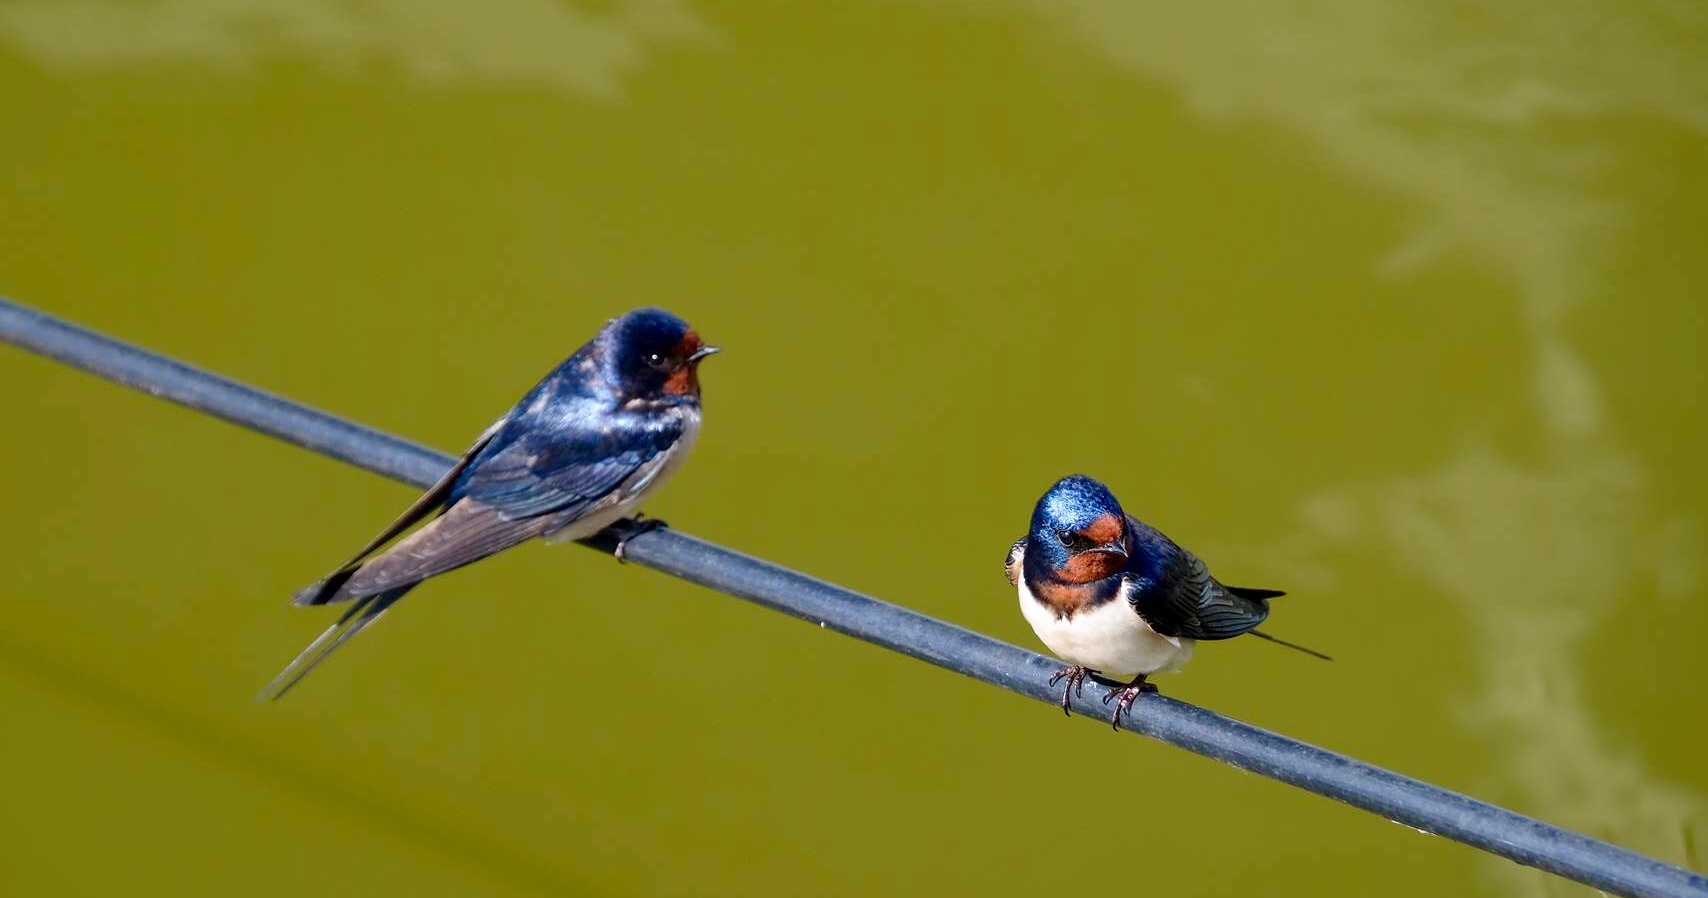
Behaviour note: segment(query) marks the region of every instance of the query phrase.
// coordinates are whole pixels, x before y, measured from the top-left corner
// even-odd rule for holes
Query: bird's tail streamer
[[[1331,657],[1323,653],[1276,637],[1258,630],[1250,630],[1250,634],[1266,640],[1301,652],[1326,661],[1333,661]]]
[[[275,677],[257,696],[257,702],[280,699],[342,645],[378,619],[399,599],[417,584],[410,584],[361,598],[331,626],[312,642]]]

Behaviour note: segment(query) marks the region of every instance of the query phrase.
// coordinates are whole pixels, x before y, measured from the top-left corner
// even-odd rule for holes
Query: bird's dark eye
[[[1056,536],[1062,545],[1075,552],[1083,551],[1093,546],[1093,541],[1082,534],[1074,531],[1064,529],[1057,531]]]
[[[645,360],[646,364],[652,368],[662,370],[668,367],[668,359],[661,353],[654,352],[646,355]]]

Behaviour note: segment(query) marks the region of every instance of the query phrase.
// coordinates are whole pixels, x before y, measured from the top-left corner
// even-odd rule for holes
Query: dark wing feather
[[[670,449],[682,432],[678,416],[618,417],[618,427],[526,428],[502,445],[494,445],[478,457],[449,489],[450,506],[444,514],[341,577],[336,598],[357,597],[386,591],[449,571],[570,524]]]
[[[516,519],[505,518],[497,509],[473,499],[462,499],[442,515],[362,565],[343,585],[341,592],[350,597],[367,596],[415,583],[462,566],[540,535],[550,529],[559,521],[557,516]]]
[[[570,521],[672,447],[682,434],[681,416],[656,414],[617,414],[607,426],[577,428],[570,431],[526,432],[508,445],[484,458],[456,487],[456,498],[471,498],[497,509],[504,517],[513,519],[565,513]]]
[[[1137,613],[1161,635],[1206,640],[1222,640],[1245,634],[1261,624],[1269,614],[1267,600],[1235,594],[1215,580],[1202,560],[1185,549],[1174,547],[1170,557],[1165,559],[1157,577],[1149,582],[1132,581],[1136,588],[1129,589],[1129,600]]]
[[[488,428],[449,470],[379,534],[329,576],[296,592],[292,603],[298,605],[315,605],[348,599],[352,595],[340,590],[360,566],[362,559],[445,503],[455,483],[472,461],[491,441],[508,419],[508,415]]]

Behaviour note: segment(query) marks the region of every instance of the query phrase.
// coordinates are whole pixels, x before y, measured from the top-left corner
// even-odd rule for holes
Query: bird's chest
[[[1068,616],[1059,616],[1053,608],[1038,600],[1023,579],[1018,586],[1019,602],[1024,617],[1051,652],[1070,663],[1091,668],[1111,677],[1121,678],[1176,669],[1186,662],[1193,650],[1194,640],[1163,636],[1157,633],[1120,597],[1098,604],[1081,606]]]
[[[661,485],[681,467],[697,440],[701,425],[701,412],[697,409],[684,407],[681,411],[681,433],[668,451],[661,454],[656,470],[641,482],[640,472],[625,485],[625,495],[642,494]]]

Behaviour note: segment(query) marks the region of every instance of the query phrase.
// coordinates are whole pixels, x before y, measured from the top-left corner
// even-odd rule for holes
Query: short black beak
[[[1116,555],[1123,559],[1127,558],[1129,554],[1124,545],[1122,540],[1116,540],[1086,550],[1086,552]]]
[[[696,362],[706,357],[715,354],[721,351],[720,347],[709,345],[702,345],[699,349],[695,350],[686,360],[690,363]]]

